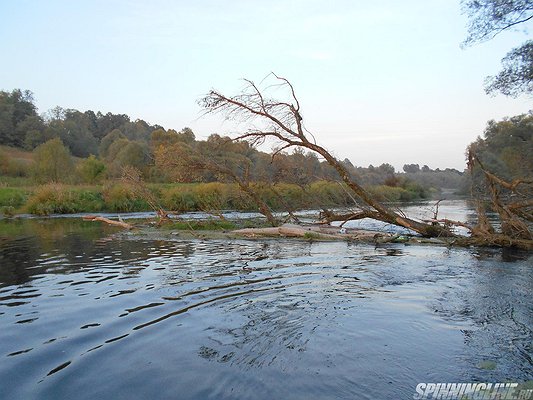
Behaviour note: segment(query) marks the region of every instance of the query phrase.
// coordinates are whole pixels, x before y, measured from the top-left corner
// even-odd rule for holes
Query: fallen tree
[[[429,221],[416,220],[407,216],[400,210],[395,210],[379,201],[363,188],[349,173],[345,166],[323,147],[317,143],[312,134],[305,128],[299,102],[292,84],[286,79],[271,73],[271,78],[275,80],[275,84],[268,86],[265,91],[260,90],[253,81],[245,80],[247,86],[236,96],[227,96],[215,90],[209,92],[198,102],[207,114],[222,114],[226,119],[255,124],[244,133],[235,135],[234,141],[247,141],[253,146],[261,144],[268,140],[273,140],[278,147],[273,156],[282,151],[292,148],[303,148],[316,153],[332,166],[352,193],[359,209],[351,214],[341,216],[331,213],[325,215],[325,222],[370,218],[409,229],[425,237],[445,237],[454,239],[456,243],[505,246],[514,246],[529,249],[533,248],[533,238],[527,224],[522,223],[524,208],[515,203],[514,207],[503,204],[497,188],[505,183],[512,188],[514,184],[496,180],[491,174],[484,170],[486,178],[492,190],[491,206],[497,211],[501,221],[501,233],[496,233],[486,216],[484,208],[478,207],[478,222],[474,227],[460,221],[442,220],[436,217]],[[278,92],[285,88],[289,100],[283,101],[267,97],[266,92],[274,87]],[[461,237],[453,232],[457,226],[466,227],[470,233],[469,238]],[[483,169],[483,165],[472,155],[470,164],[473,169],[476,165]],[[513,192],[518,193],[517,188],[520,183],[515,183]]]
[[[284,224],[278,227],[260,228],[246,228],[233,231],[232,233],[248,237],[294,237],[303,238],[311,240],[317,239],[324,240],[344,240],[363,241],[385,243],[396,239],[400,236],[375,231],[352,229],[340,229],[335,227],[311,225],[306,226],[290,224]]]

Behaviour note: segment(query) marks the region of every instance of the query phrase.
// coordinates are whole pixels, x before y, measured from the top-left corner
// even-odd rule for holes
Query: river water
[[[396,244],[378,246],[340,242],[309,242],[298,240],[185,240],[170,236],[126,234],[112,227],[67,218],[0,221],[0,399],[411,399],[419,382],[521,382],[533,379],[533,261],[531,253],[485,249],[464,249]],[[449,204],[449,213],[469,214],[461,203]]]

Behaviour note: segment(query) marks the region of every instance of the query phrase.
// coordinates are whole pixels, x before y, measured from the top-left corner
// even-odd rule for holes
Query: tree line
[[[133,167],[141,171],[144,180],[157,183],[234,182],[230,176],[205,168],[191,168],[185,161],[193,155],[206,157],[219,165],[224,165],[238,175],[252,181],[274,184],[281,183],[304,185],[321,180],[332,181],[338,179],[335,170],[326,162],[313,153],[298,149],[290,153],[283,151],[263,152],[246,142],[234,142],[228,137],[212,134],[205,140],[197,140],[195,133],[187,127],[180,130],[166,129],[159,124],[152,125],[141,119],[133,121],[128,115],[69,109],[57,107],[39,116],[32,92],[15,89],[10,92],[0,90],[0,144],[33,152],[33,164],[25,160],[18,160],[0,151],[0,174],[15,176],[29,176],[37,183],[55,182],[96,184],[106,180],[120,177],[124,167]],[[403,173],[387,163],[376,166],[361,167],[353,165],[348,158],[341,161],[353,176],[357,176],[364,186],[386,186],[407,190],[410,194],[402,193],[401,199],[425,198],[430,195],[429,188],[450,188],[457,190],[463,187],[464,173],[453,169],[433,170],[426,166],[416,171],[417,164],[404,165]]]

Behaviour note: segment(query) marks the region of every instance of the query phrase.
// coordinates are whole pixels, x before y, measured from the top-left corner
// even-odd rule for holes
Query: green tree
[[[463,45],[469,45],[489,40],[501,33],[533,19],[533,0],[462,0],[463,11],[469,18],[468,35]],[[533,91],[533,41],[529,40],[520,46],[512,50],[502,59],[503,69],[498,75],[487,77],[485,89],[487,93],[492,94],[499,92],[509,96],[515,97],[523,93],[531,95]]]
[[[488,170],[497,175],[507,179],[524,178],[533,178],[533,159],[531,156],[533,153],[533,113],[529,113],[509,118],[505,118],[500,121],[489,121],[485,130],[483,138],[479,138],[469,146],[469,150],[473,151]]]
[[[104,137],[102,139],[100,143],[99,150],[99,152],[100,156],[106,158],[110,147],[114,142],[120,139],[126,139],[125,135],[118,129],[115,129],[110,132]]]
[[[99,182],[103,179],[105,172],[106,168],[104,163],[96,158],[94,155],[90,155],[89,157],[80,161],[77,166],[77,171],[78,175],[84,183],[89,183],[93,184]]]
[[[416,173],[420,172],[420,168],[419,164],[404,164],[403,169],[404,172],[409,173]]]
[[[129,166],[137,169],[143,171],[150,161],[148,145],[145,143],[137,141],[131,141],[125,138],[121,138],[112,143],[107,152],[106,160],[107,160],[109,167],[109,171],[112,176],[120,176],[122,172],[123,167]]]
[[[97,121],[96,120],[97,127],[97,131],[94,136],[101,139],[109,133],[115,129],[121,129],[124,124],[130,122],[129,116],[122,114],[113,114],[109,112],[104,115],[100,112],[96,113]]]
[[[11,92],[0,91],[0,144],[18,147],[22,147],[25,141],[25,137],[28,130],[42,130],[42,121],[38,115],[35,106],[32,92],[28,90],[24,91],[16,89]]]
[[[505,95],[512,97],[516,97],[523,93],[529,94],[533,93],[533,40],[529,40],[520,47],[514,49],[505,56],[502,60],[503,70],[496,75],[486,78],[486,89],[487,93],[491,93],[500,92]]]
[[[68,150],[59,138],[54,138],[38,146],[34,151],[34,161],[35,161],[33,174],[36,181],[40,183],[51,182],[66,182],[70,180],[73,168],[73,164],[71,156]]]

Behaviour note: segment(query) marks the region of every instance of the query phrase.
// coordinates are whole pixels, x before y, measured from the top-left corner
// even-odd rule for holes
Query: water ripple
[[[8,388],[0,388],[0,398],[24,398],[24,388],[35,388],[31,397],[52,398],[61,391],[66,397],[98,398],[99,378],[106,376],[105,392],[111,397],[124,397],[131,386],[131,397],[169,398],[174,393],[184,393],[184,398],[229,397],[375,398],[410,397],[418,381],[491,381],[532,379],[533,306],[530,295],[533,279],[530,256],[403,245],[368,246],[345,243],[308,243],[295,240],[251,241],[151,240],[111,236],[107,230],[80,233],[55,222],[55,228],[68,231],[51,239],[26,238],[0,241],[2,264],[0,271],[0,357],[0,379],[14,383]],[[495,360],[494,370],[479,369],[483,362]]]

